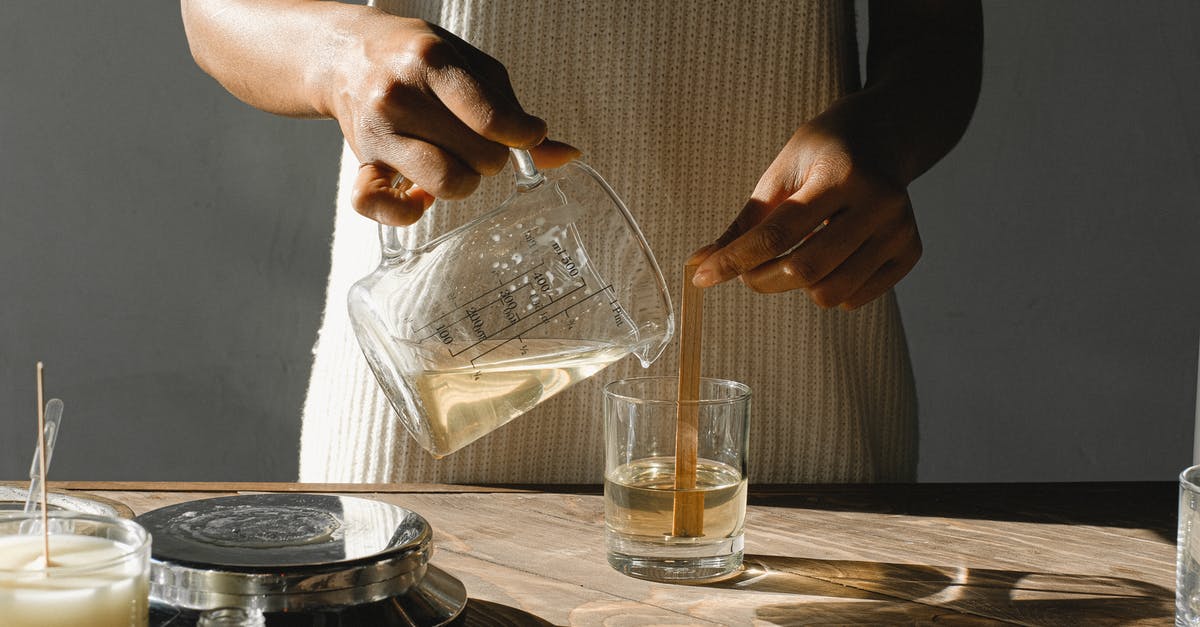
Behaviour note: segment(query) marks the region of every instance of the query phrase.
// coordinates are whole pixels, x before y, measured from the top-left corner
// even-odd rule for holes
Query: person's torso
[[[578,147],[627,204],[644,231],[676,299],[686,255],[720,235],[742,207],[758,179],[800,125],[859,84],[852,2],[644,2],[526,0],[477,2],[377,1],[385,11],[435,22],[504,63],[524,109],[548,121],[550,136]],[[735,284],[706,292],[704,374],[743,380],[755,391],[751,464],[761,481],[870,480],[874,442],[867,442],[865,422],[896,419],[908,430],[912,418],[879,417],[910,397],[894,394],[895,382],[906,377],[907,360],[894,302],[890,296],[854,313],[819,311],[802,292],[763,296]],[[630,358],[564,392],[483,439],[442,460],[434,462],[404,434],[377,467],[391,468],[389,480],[595,482],[604,463],[599,433],[602,382],[642,372]],[[372,224],[340,205],[332,276],[362,276],[378,260]],[[468,203],[440,204],[404,234],[409,246],[425,242],[468,219],[482,209]],[[670,374],[676,363],[673,344],[649,374]],[[346,286],[330,280],[330,302],[344,297]],[[356,163],[343,163],[342,186],[352,180]],[[381,420],[379,416],[360,416],[349,420]],[[893,383],[875,388],[876,380]]]

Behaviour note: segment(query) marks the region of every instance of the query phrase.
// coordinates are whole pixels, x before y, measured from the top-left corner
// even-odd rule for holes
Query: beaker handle
[[[538,187],[544,182],[545,177],[537,168],[532,157],[527,150],[514,148],[510,148],[510,158],[514,166],[515,174],[515,183],[518,191],[529,191]],[[387,259],[393,259],[407,257],[409,252],[401,242],[399,227],[381,224],[379,226],[379,237],[383,256]],[[397,187],[406,180],[402,174],[398,173],[392,182],[392,187]]]

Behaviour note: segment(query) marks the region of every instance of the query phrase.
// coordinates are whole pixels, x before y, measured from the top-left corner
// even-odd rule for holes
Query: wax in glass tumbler
[[[701,379],[699,400],[691,402],[698,416],[697,457],[694,487],[678,488],[676,480],[676,427],[680,404],[677,398],[677,380],[673,377],[645,377],[612,382],[605,389],[606,476],[604,488],[607,554],[609,563],[619,571],[635,577],[664,581],[695,581],[722,577],[741,569],[747,492],[746,474],[750,389],[743,384],[716,379]],[[676,535],[674,521],[681,503],[701,509],[701,534]]]
[[[87,625],[93,627],[144,627],[149,621],[148,588],[150,535],[134,521],[65,511],[49,512],[51,566],[45,567],[40,514],[13,513],[0,515],[0,623],[7,627],[60,627]],[[23,532],[22,522],[25,530],[33,528],[37,533]]]

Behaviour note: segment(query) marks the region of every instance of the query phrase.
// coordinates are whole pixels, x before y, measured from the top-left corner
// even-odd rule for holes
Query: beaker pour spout
[[[647,338],[643,339],[631,347],[630,352],[637,357],[643,368],[648,368],[663,354],[674,333],[673,319],[668,318],[667,328]]]

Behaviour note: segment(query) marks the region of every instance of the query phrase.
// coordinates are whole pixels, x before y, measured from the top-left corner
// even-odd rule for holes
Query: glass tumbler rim
[[[127,533],[135,540],[131,543],[118,543],[127,549],[118,555],[103,561],[65,566],[51,566],[44,570],[49,573],[63,574],[75,572],[84,572],[111,567],[127,561],[139,553],[148,551],[152,540],[148,531],[133,520],[65,510],[48,512],[48,519],[58,519],[79,520],[104,524],[118,528]],[[20,512],[0,513],[0,525],[7,523],[30,520],[41,522],[41,512],[26,513]],[[0,567],[0,573],[17,574],[30,572],[24,569],[10,569]],[[85,537],[100,537],[69,533],[51,533],[51,535],[81,535]],[[40,537],[41,533],[28,535]]]
[[[703,398],[695,400],[681,401],[675,398],[646,398],[634,396],[616,391],[618,387],[654,381],[677,381],[678,377],[673,375],[659,375],[624,378],[612,381],[604,385],[603,393],[606,398],[610,398],[631,404],[656,406],[679,405],[713,406],[737,404],[747,401],[752,395],[750,387],[746,384],[728,379],[713,377],[700,377],[701,382],[713,384],[723,388],[734,390],[736,394],[722,398]]]
[[[1194,492],[1200,493],[1200,464],[1196,464],[1188,467],[1181,471],[1178,477],[1180,485],[1189,489]]]

